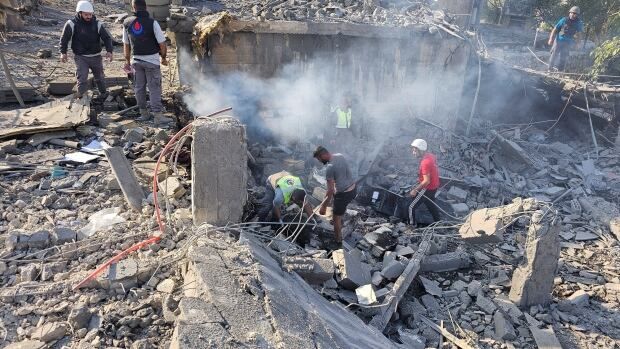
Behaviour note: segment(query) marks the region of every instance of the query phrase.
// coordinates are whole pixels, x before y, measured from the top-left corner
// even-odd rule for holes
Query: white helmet
[[[77,13],[82,12],[92,13],[94,12],[94,8],[91,2],[84,0],[82,0],[77,3],[76,10]]]
[[[411,144],[411,146],[416,148],[422,151],[426,151],[427,149],[427,143],[425,140],[421,139],[415,139]]]

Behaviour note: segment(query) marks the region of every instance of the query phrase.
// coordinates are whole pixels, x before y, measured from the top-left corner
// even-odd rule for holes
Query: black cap
[[[325,147],[321,146],[318,146],[314,152],[313,155],[314,158],[316,158],[321,155],[328,152],[328,151]]]

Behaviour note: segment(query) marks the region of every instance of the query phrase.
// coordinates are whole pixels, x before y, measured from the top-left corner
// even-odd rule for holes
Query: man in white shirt
[[[166,58],[167,50],[164,34],[158,22],[151,18],[146,9],[146,0],[132,0],[134,15],[124,19],[123,41],[126,64],[125,69],[129,72],[133,67],[134,75],[134,87],[136,99],[140,110],[140,120],[145,121],[150,119],[150,115],[147,109],[146,92],[147,85],[149,92],[150,106],[156,121],[162,118],[163,107],[161,100],[162,86],[161,79],[160,58],[162,65],[169,65]]]

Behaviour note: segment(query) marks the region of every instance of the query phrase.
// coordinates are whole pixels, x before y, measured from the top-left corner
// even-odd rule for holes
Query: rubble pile
[[[0,283],[2,346],[11,348],[68,347],[90,348],[103,347],[146,348],[165,346],[172,333],[175,319],[172,293],[176,292],[181,276],[175,263],[187,238],[184,228],[191,225],[190,201],[187,189],[188,172],[183,165],[189,163],[189,153],[180,148],[175,164],[161,164],[159,198],[173,213],[169,218],[171,235],[164,236],[158,243],[138,250],[127,259],[121,260],[78,289],[73,288],[90,273],[109,259],[152,235],[156,228],[151,186],[156,160],[171,135],[170,124],[136,121],[137,109],[130,108],[132,95],[129,89],[119,86],[104,98],[96,97],[91,100],[89,114],[95,122],[61,130],[40,130],[35,134],[25,133],[0,140],[0,213]],[[39,118],[39,125],[45,125],[45,118]],[[125,161],[127,168],[118,168]],[[38,115],[33,108],[31,114]]]
[[[584,346],[606,348],[616,345],[619,319],[613,310],[618,304],[617,246],[619,214],[617,194],[620,188],[618,156],[613,148],[599,149],[598,156],[593,152],[577,152],[591,147],[582,141],[560,142],[534,128],[494,130],[483,124],[478,127],[479,132],[469,138],[455,135],[419,119],[415,134],[394,137],[382,146],[357,198],[357,205],[350,205],[344,222],[345,249],[330,251],[331,227],[323,216],[299,245],[273,242],[269,245],[281,254],[283,269],[299,274],[327,299],[344,305],[367,323],[374,325],[393,299],[408,271],[416,275],[396,307],[384,332],[394,341],[415,347],[436,347],[448,332],[468,343],[491,348],[534,348],[544,345],[577,342]],[[371,199],[373,191],[385,190],[397,194],[406,192],[417,179],[417,166],[406,145],[410,139],[425,134],[438,158],[442,180],[438,196],[446,221],[426,228],[415,228],[400,221],[401,217],[379,214],[380,205]],[[317,204],[323,196],[320,172],[304,154],[309,145],[295,144],[289,147],[253,145],[250,149],[257,165],[270,174],[285,169],[305,178]],[[260,197],[261,189],[257,186],[249,191]],[[411,267],[422,254],[420,266]],[[444,326],[440,331],[435,326],[440,323]],[[286,239],[284,232],[276,238]]]
[[[249,20],[272,21],[276,20],[295,21],[331,22],[344,22],[374,24],[397,26],[405,26],[424,23],[439,23],[449,25],[455,18],[439,10],[432,10],[428,1],[413,2],[405,1],[390,1],[368,0],[361,1],[343,0],[332,1],[318,0],[280,0],[267,2],[261,1],[221,1],[216,4],[189,4],[181,15],[178,11],[171,10],[172,27],[185,15],[189,14],[195,17],[209,15],[222,11],[227,11],[237,18],[243,20]],[[191,6],[196,6],[193,10]]]

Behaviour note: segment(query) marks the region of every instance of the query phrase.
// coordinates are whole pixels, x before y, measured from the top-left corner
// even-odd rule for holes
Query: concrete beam
[[[126,199],[130,206],[136,210],[140,210],[142,206],[142,201],[145,197],[144,192],[141,187],[129,162],[123,152],[122,148],[118,147],[113,147],[104,150],[105,155],[112,169],[112,171],[117,180]]]
[[[557,211],[547,211],[545,215],[541,210],[533,214],[527,235],[527,240],[525,248],[524,262],[514,271],[509,298],[513,303],[522,308],[540,304],[545,306],[551,299],[551,293],[554,283],[560,253],[559,234],[561,220],[557,216]]]
[[[247,181],[248,177],[247,164],[247,148],[245,128],[237,119],[228,116],[200,119],[196,121],[193,135],[192,154],[192,209],[194,224],[198,225],[204,223],[219,225],[240,222],[242,217],[244,206],[247,200]]]

